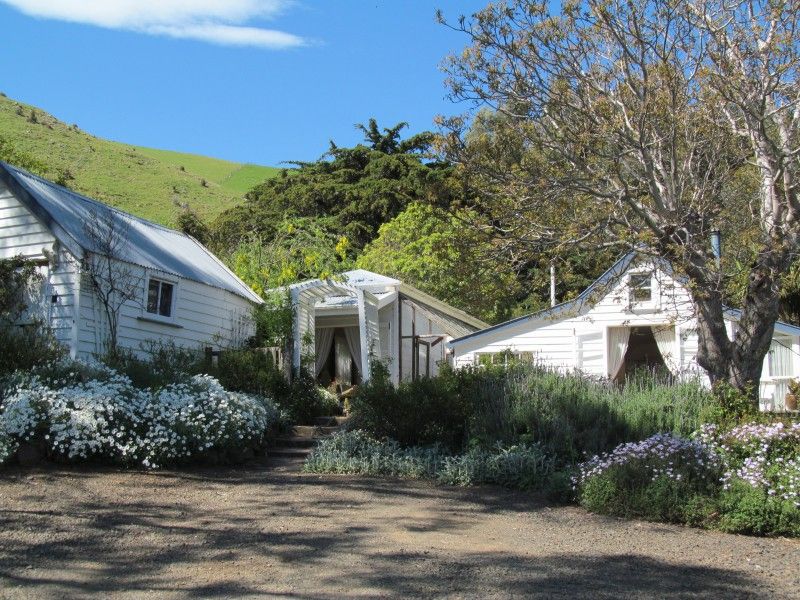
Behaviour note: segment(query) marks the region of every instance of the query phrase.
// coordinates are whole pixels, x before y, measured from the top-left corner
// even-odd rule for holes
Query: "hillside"
[[[251,187],[280,172],[278,168],[232,162],[203,156],[135,146],[99,138],[80,130],[78,126],[64,123],[35,107],[0,95],[0,134],[20,150],[46,166],[45,176],[53,180],[61,179],[72,189],[137,215],[171,226],[178,211],[176,203],[187,203],[206,220],[212,219],[224,210],[237,204]]]

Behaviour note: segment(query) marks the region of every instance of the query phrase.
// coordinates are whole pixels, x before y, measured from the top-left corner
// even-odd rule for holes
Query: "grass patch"
[[[93,136],[36,108],[5,97],[0,97],[0,133],[18,149],[44,165],[46,171],[40,174],[54,181],[65,172],[73,176],[67,183],[71,189],[141,217],[172,227],[179,212],[173,201],[185,202],[208,222],[241,201],[251,182],[259,182],[280,172],[278,168],[249,165],[197,155],[134,146]],[[36,110],[35,123],[30,120],[31,110]],[[200,185],[203,178],[208,182],[207,186]]]

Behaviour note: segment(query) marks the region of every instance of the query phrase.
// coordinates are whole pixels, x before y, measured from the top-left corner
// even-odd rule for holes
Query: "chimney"
[[[556,284],[555,267],[555,263],[551,261],[550,266],[550,299],[551,307],[556,306]]]

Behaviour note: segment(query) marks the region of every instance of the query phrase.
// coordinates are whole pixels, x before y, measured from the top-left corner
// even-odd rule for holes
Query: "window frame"
[[[165,322],[163,323],[174,324],[177,305],[177,301],[179,286],[179,281],[175,278],[170,277],[148,272],[145,278],[144,299],[141,318],[147,320]],[[162,315],[158,311],[161,306],[162,294],[161,285],[167,284],[172,286],[172,295],[170,301],[170,307],[169,316]],[[157,313],[151,312],[148,307],[149,301],[149,292],[151,283],[155,281],[160,283]]]
[[[629,274],[628,280],[629,300],[632,305],[642,305],[651,304],[654,299],[653,278],[652,273],[644,272],[634,272]],[[647,298],[637,298],[635,293],[646,289],[649,293]],[[634,285],[634,278],[641,278],[643,282],[646,278],[647,286],[641,285]]]
[[[787,380],[792,378],[794,369],[793,344],[792,336],[779,333],[775,333],[770,343],[770,347],[765,358],[766,373],[766,378],[774,380]],[[777,345],[788,354],[788,374],[775,374],[775,351]]]
[[[475,352],[473,355],[473,365],[478,367],[493,366],[501,366],[506,367],[512,364],[536,364],[537,361],[536,352],[532,351],[522,351],[506,348],[506,349],[494,351],[487,351]],[[489,358],[488,363],[481,362],[484,357]]]

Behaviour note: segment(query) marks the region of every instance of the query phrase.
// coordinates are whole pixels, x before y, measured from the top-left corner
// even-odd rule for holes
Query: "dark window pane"
[[[173,285],[168,283],[162,282],[161,285],[161,294],[159,308],[159,314],[167,317],[171,316],[171,312],[173,292]]]
[[[160,281],[150,279],[148,288],[147,305],[147,312],[155,314],[158,314],[158,309],[159,289]]]
[[[635,301],[649,301],[652,299],[651,282],[651,276],[647,274],[630,275],[630,287],[632,294],[632,299]]]

